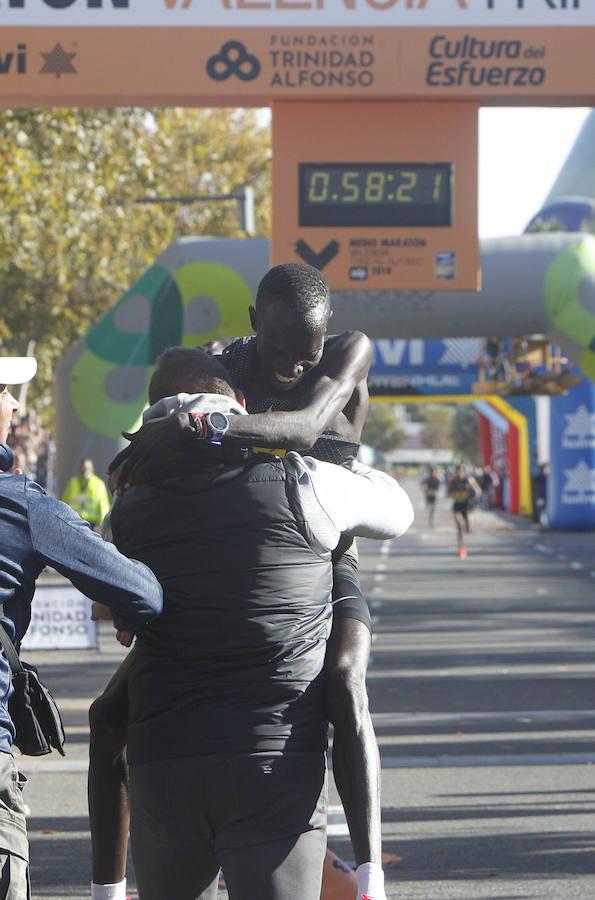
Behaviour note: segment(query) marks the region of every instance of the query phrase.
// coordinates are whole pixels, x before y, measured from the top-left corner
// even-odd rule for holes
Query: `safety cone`
[[[353,871],[348,865],[331,851],[327,849],[324,863],[321,900],[356,900],[357,890],[357,880]]]

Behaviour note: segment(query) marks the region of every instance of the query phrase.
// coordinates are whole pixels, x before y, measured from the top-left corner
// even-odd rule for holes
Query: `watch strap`
[[[196,436],[200,439],[204,439],[209,435],[204,413],[190,412],[188,414],[190,423],[196,433]]]

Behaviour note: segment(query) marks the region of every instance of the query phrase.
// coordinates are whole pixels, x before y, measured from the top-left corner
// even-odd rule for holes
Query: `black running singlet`
[[[291,391],[275,393],[272,388],[255,377],[259,370],[255,337],[245,337],[237,340],[225,348],[220,358],[234,382],[242,391],[246,399],[248,413],[264,413],[272,411],[292,411],[298,409],[311,382],[311,377],[316,377],[314,370],[303,378]],[[327,462],[348,466],[357,455],[359,444],[347,441],[343,436],[330,429],[325,431],[312,448],[307,449],[307,454]],[[332,336],[326,343],[333,340]]]

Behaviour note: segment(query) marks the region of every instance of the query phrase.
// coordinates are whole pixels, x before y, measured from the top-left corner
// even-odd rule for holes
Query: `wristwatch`
[[[229,428],[229,419],[227,415],[218,411],[214,411],[207,413],[189,413],[189,417],[190,423],[194,429],[198,438],[210,441],[214,443],[220,443]]]

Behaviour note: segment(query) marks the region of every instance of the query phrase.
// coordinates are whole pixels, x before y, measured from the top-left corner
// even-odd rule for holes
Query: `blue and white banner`
[[[550,464],[550,473],[548,481],[548,517],[550,525],[555,528],[580,529],[595,528],[595,384],[586,378],[565,397],[556,397],[551,399]]]
[[[472,387],[479,377],[478,362],[482,354],[484,340],[480,338],[459,338],[432,341],[416,340],[375,340],[374,345],[374,359],[368,381],[371,394],[396,396],[466,394],[472,393]]]

